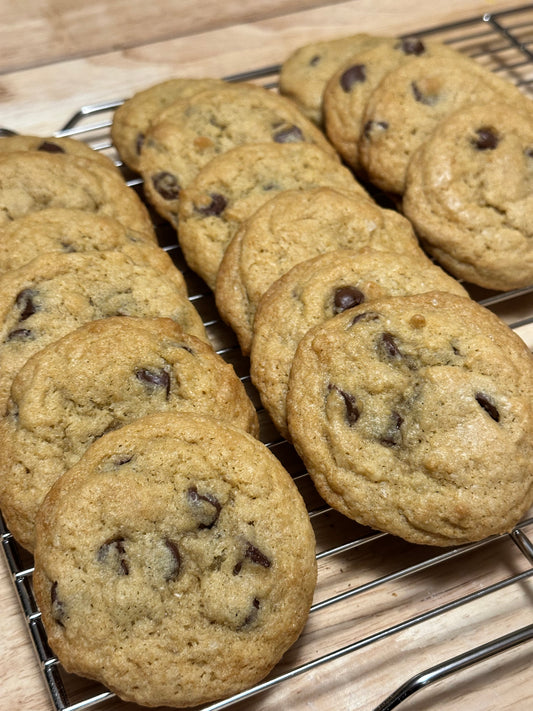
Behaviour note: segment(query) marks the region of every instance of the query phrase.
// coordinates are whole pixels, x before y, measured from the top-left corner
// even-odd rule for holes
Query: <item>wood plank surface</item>
[[[257,2],[198,0],[155,0],[96,0],[91,3],[68,0],[0,0],[0,125],[21,132],[49,135],[59,130],[81,106],[126,98],[141,88],[173,76],[224,76],[281,62],[295,48],[308,42],[363,31],[379,34],[402,34],[518,6],[516,1],[449,0],[445,4],[415,0],[353,0],[339,3],[316,0],[261,0]],[[328,607],[313,616],[302,637],[283,663],[287,668],[347,645],[420,613],[528,569],[527,561],[507,537],[496,546],[473,551],[469,556],[404,579],[393,578],[396,570],[418,563],[429,551],[389,539],[364,546],[360,551],[322,558],[317,601],[362,586],[346,604]],[[532,622],[533,585],[530,578],[431,620],[406,629],[329,664],[314,669],[238,707],[239,711],[265,711],[277,708],[319,711],[344,709],[370,711],[398,685],[415,673],[451,656]],[[442,710],[496,711],[525,709],[533,705],[532,645],[528,643],[420,692],[400,705],[405,711]],[[0,562],[0,709],[39,711],[52,707],[4,558]],[[336,521],[334,515],[316,519],[319,545],[330,546],[333,532],[340,542],[353,536],[352,524]],[[515,311],[502,308],[502,317],[511,323],[533,307],[530,294]],[[109,699],[97,709],[131,711],[137,707]],[[533,348],[533,327],[522,327],[519,334]],[[391,581],[366,590],[367,582],[392,574]],[[525,529],[532,538],[532,525]]]

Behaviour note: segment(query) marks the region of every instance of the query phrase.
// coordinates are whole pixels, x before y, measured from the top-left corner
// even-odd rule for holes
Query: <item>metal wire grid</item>
[[[326,608],[345,605],[349,601],[396,582],[450,566],[454,560],[466,561],[471,554],[484,549],[501,556],[500,543],[510,542],[514,550],[519,552],[520,570],[497,581],[463,593],[451,600],[403,619],[396,623],[291,667],[286,671],[275,670],[263,683],[230,698],[203,707],[204,711],[219,711],[274,688],[294,678],[429,621],[513,586],[522,585],[533,576],[533,545],[527,530],[533,530],[533,517],[521,522],[511,533],[453,549],[439,550],[419,548],[425,552],[410,565],[352,586],[316,602],[311,609],[310,618]],[[508,78],[533,95],[533,5],[434,28],[416,34],[450,43]],[[315,494],[309,496],[309,479],[293,449],[280,438],[261,406],[259,398],[250,381],[247,359],[241,355],[235,336],[221,321],[216,311],[213,296],[202,281],[187,268],[170,227],[154,214],[154,221],[160,242],[184,273],[188,284],[190,297],[197,307],[217,350],[237,371],[257,408],[261,424],[261,439],[280,459],[293,476],[307,501],[310,517],[315,529],[320,529],[320,522],[333,513]],[[57,711],[79,711],[101,705],[114,698],[114,694],[92,683],[80,692],[70,688],[68,679],[48,645],[32,589],[33,559],[15,541],[0,517],[2,547],[52,701]],[[420,689],[517,646],[533,640],[533,624],[528,624],[420,671],[391,692],[373,711],[389,711]],[[123,102],[117,101],[83,107],[56,135],[77,136],[99,151],[114,152],[109,137],[112,111]],[[373,547],[390,545],[390,535],[358,528],[352,537],[337,545],[327,545],[316,555],[319,563]],[[515,331],[533,322],[531,303],[532,287],[504,294],[475,290],[474,298],[495,311],[503,304],[504,309],[526,299],[525,315],[509,324]],[[272,66],[226,78],[232,81],[259,81],[267,86],[275,86],[280,66]],[[123,169],[129,186],[142,190],[141,180]]]

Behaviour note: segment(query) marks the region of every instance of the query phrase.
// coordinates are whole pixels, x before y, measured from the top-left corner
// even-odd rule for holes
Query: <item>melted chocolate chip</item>
[[[365,123],[363,131],[363,135],[368,139],[372,136],[370,135],[378,130],[381,132],[388,129],[390,125],[385,121],[380,121],[370,120]]]
[[[401,352],[393,335],[388,332],[384,332],[381,336],[378,345],[379,350],[386,356],[390,358],[397,358],[401,356]]]
[[[135,145],[136,155],[140,155],[144,143],[145,137],[144,133],[140,132],[137,135]]]
[[[358,83],[362,83],[366,81],[366,66],[363,64],[357,64],[350,67],[343,72],[339,80],[340,85],[345,93],[349,93],[353,86]]]
[[[166,538],[164,542],[172,557],[172,568],[165,578],[166,581],[173,581],[177,579],[179,575],[181,567],[181,555],[177,544],[173,541]]]
[[[476,132],[476,138],[472,142],[475,147],[479,150],[494,150],[497,146],[500,140],[498,135],[489,127],[481,127]]]
[[[385,446],[392,447],[396,446],[400,443],[401,437],[400,428],[403,422],[403,418],[396,412],[392,412],[389,426],[385,434],[381,437],[380,442]]]
[[[255,546],[249,542],[247,542],[247,546],[244,553],[244,558],[235,565],[233,571],[233,575],[238,575],[241,571],[244,560],[248,560],[252,563],[265,568],[271,568],[271,562],[268,557],[264,554]]]
[[[433,94],[424,94],[420,89],[416,82],[412,82],[411,87],[413,95],[416,101],[425,105],[432,106],[436,104],[438,100],[437,95]]]
[[[408,37],[402,39],[400,47],[403,52],[408,55],[414,55],[419,56],[426,52],[426,48],[422,40],[418,38],[414,37]]]
[[[173,200],[178,198],[180,193],[180,186],[175,175],[165,171],[162,171],[152,176],[152,183],[154,188],[161,196],[164,200]]]
[[[499,412],[497,408],[487,395],[481,392],[475,394],[475,398],[478,403],[489,415],[494,421],[499,422],[500,418]]]
[[[65,153],[64,148],[58,144],[50,141],[44,141],[38,146],[37,150],[50,153]]]
[[[344,286],[336,289],[334,293],[333,306],[333,312],[337,314],[354,307],[364,302],[365,298],[364,294],[360,290],[353,286]]]
[[[255,597],[252,602],[251,610],[243,622],[241,628],[249,625],[253,623],[257,618],[258,613],[260,606],[260,601]]]
[[[225,209],[227,205],[227,200],[223,195],[216,193],[210,194],[211,202],[207,205],[203,207],[199,207],[195,206],[195,211],[205,216],[219,216]]]
[[[217,521],[219,517],[222,506],[216,497],[211,494],[199,494],[196,487],[192,486],[187,491],[187,498],[190,504],[197,507],[197,511],[205,520],[199,524],[199,529],[211,529]]]
[[[360,414],[359,408],[357,406],[355,396],[347,392],[335,385],[329,383],[328,390],[336,392],[344,399],[346,419],[349,426],[353,426],[359,418]]]
[[[98,549],[97,556],[97,560],[100,562],[105,562],[112,558],[116,571],[118,575],[128,575],[129,571],[124,544],[124,538],[118,536],[118,538],[107,541]]]
[[[20,321],[24,321],[36,312],[38,309],[34,301],[36,293],[34,290],[28,289],[24,289],[16,296],[15,303],[21,312],[19,318]]]
[[[33,340],[35,337],[33,332],[29,329],[22,328],[20,329],[16,329],[10,332],[7,336],[7,341],[11,341],[15,340],[18,341]]]
[[[170,391],[170,376],[164,369],[151,370],[142,368],[134,372],[137,379],[147,386],[150,390],[161,389],[165,390],[166,396],[168,398]]]
[[[273,134],[273,141],[280,143],[287,143],[300,142],[304,141],[304,138],[302,132],[299,127],[294,125],[281,129]]]
[[[352,320],[350,326],[357,324],[359,322],[366,321],[370,321],[379,319],[379,314],[375,312],[370,311],[368,312],[363,312],[355,316]]]
[[[63,627],[64,627],[65,614],[65,610],[64,603],[58,598],[57,591],[58,583],[56,580],[51,587],[51,611],[52,617],[56,623]]]

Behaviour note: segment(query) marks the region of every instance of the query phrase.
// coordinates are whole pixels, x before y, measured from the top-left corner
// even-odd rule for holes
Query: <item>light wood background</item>
[[[53,134],[83,105],[126,98],[139,89],[172,76],[222,76],[281,62],[293,48],[312,41],[362,31],[384,34],[401,34],[517,6],[517,1],[448,0],[442,3],[419,0],[353,0],[338,3],[315,0],[259,0],[255,2],[208,0],[94,0],[90,2],[75,0],[0,0],[0,125],[24,133]],[[524,582],[417,630],[411,630],[372,646],[368,653],[363,652],[318,669],[240,709],[286,708],[308,710],[371,709],[391,690],[414,673],[460,651],[532,622],[533,586]],[[493,548],[480,550],[470,558],[410,581],[360,595],[340,612],[323,612],[306,630],[301,644],[290,655],[299,662],[371,633],[382,617],[389,625],[430,607],[438,599],[444,602],[525,568],[523,559],[510,541],[503,541],[495,558]],[[483,711],[533,708],[532,644],[521,647],[408,700],[401,708]],[[52,708],[3,557],[0,561],[0,709],[40,711]],[[386,551],[380,541],[356,558],[348,554],[322,561],[317,600],[414,561],[421,553],[403,544],[388,541]],[[336,522],[325,519],[324,530],[329,536]],[[532,346],[533,336],[530,329],[520,334]],[[113,701],[98,708],[115,709]]]

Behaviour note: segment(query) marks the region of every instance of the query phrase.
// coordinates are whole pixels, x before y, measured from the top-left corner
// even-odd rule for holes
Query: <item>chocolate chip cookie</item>
[[[261,207],[244,223],[227,248],[218,273],[215,292],[216,303],[221,316],[237,334],[242,351],[248,353],[251,345],[255,312],[260,299],[271,284],[299,262],[334,249],[359,249],[367,245],[379,250],[413,254],[423,260],[427,259],[420,248],[409,221],[396,212],[381,208],[363,196],[322,187],[313,189],[284,191]]]
[[[115,251],[89,253],[46,254],[36,258],[27,265],[0,276],[0,413],[4,413],[6,403],[13,378],[28,358],[40,349],[87,322],[110,316],[162,316],[172,318],[186,331],[206,341],[207,337],[201,318],[178,284],[145,263],[136,264],[131,256]]]
[[[252,380],[260,394],[262,403],[279,431],[285,438],[289,438],[286,419],[286,396],[290,370],[298,343],[307,331],[337,314],[363,303],[371,304],[373,300],[388,296],[399,296],[436,290],[447,291],[467,297],[467,292],[458,282],[428,260],[424,263],[420,258],[405,254],[395,254],[366,247],[358,251],[346,250],[334,250],[300,263],[271,285],[259,302],[253,324],[253,336],[250,358],[250,372]]]
[[[187,295],[187,288],[183,277],[167,253],[154,242],[154,232],[144,233],[135,232],[125,227],[114,218],[78,210],[63,208],[49,208],[18,218],[0,228],[0,273],[19,268],[41,254],[56,252],[62,253],[104,251],[120,251],[131,256],[139,264],[145,262],[175,281],[182,291]]]
[[[443,57],[447,56],[462,57],[459,53],[441,43],[415,37],[399,38],[385,37],[375,46],[354,55],[339,68],[327,83],[323,97],[325,130],[329,139],[349,166],[363,174],[359,158],[359,143],[364,131],[363,115],[371,94],[388,72],[403,64],[428,56]]]
[[[258,425],[256,412],[232,366],[226,363],[209,345],[184,331],[171,319],[119,317],[110,317],[85,324],[34,354],[19,371],[13,382],[6,416],[0,419],[0,431],[3,443],[0,449],[0,506],[11,532],[20,543],[30,550],[34,548],[34,527],[37,511],[54,481],[78,461],[90,444],[105,433],[145,415],[157,412],[180,412],[203,413],[258,435]]]
[[[219,88],[204,91],[187,99],[175,102],[152,121],[142,148],[139,168],[143,177],[147,198],[160,214],[178,228],[178,208],[180,191],[189,185],[200,169],[216,156],[239,145],[250,143],[293,143],[308,142],[317,144],[332,155],[337,156],[334,150],[317,127],[299,112],[290,100],[260,86],[246,83],[236,84],[228,83]]]
[[[485,287],[500,290],[508,290],[533,284],[533,114],[524,114],[502,103],[465,108],[442,122],[429,140],[415,153],[408,172],[404,209],[429,251],[453,274]]]
[[[292,365],[287,398],[288,425],[294,443],[318,489],[329,504],[357,522],[394,534],[414,543],[443,546],[456,545],[509,531],[533,504],[533,356],[523,341],[502,321],[475,301],[448,293],[432,292],[420,295],[392,297],[357,306],[310,330],[300,342]]]
[[[146,133],[152,120],[162,111],[175,101],[185,98],[208,88],[212,88],[223,81],[212,78],[204,78],[200,79],[179,77],[157,83],[137,92],[120,106],[115,111],[111,128],[111,138],[123,162],[134,170],[138,170],[140,154]]]
[[[504,102],[533,115],[533,104],[512,84],[465,56],[429,56],[425,55],[414,62],[405,63],[385,76],[369,97],[362,120],[363,131],[359,144],[359,159],[368,178],[373,184],[386,191],[399,194],[404,192],[407,166],[414,152],[438,127],[439,122],[451,113],[475,103]]]
[[[327,82],[340,67],[355,54],[365,50],[381,42],[382,38],[365,33],[359,33],[352,36],[333,38],[304,45],[294,50],[282,64],[279,76],[279,89],[281,94],[286,96],[294,102],[302,113],[319,126],[323,124],[322,96]]]
[[[128,187],[118,172],[102,167],[97,161],[68,154],[34,151],[0,152],[0,228],[17,218],[48,208],[72,208],[115,218],[127,228],[138,232],[147,233],[154,229],[148,211],[133,189]]]
[[[54,485],[43,506],[38,520],[34,580],[35,592],[50,645],[67,671],[98,680],[124,699],[147,705],[193,706],[231,695],[260,682],[297,638],[307,619],[316,580],[315,540],[305,506],[292,479],[264,445],[241,430],[200,415],[168,414],[150,415],[103,436],[92,445],[78,463]]]
[[[178,229],[178,238],[188,265],[213,289],[216,282],[216,275],[226,248],[238,229],[260,206],[283,190],[326,186],[351,190],[359,194],[366,194],[351,172],[336,159],[332,158],[316,145],[308,143],[278,144],[273,142],[261,144],[246,144],[227,151],[210,161],[181,193],[179,202]]]

